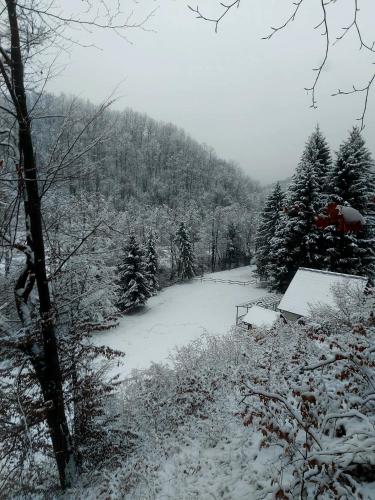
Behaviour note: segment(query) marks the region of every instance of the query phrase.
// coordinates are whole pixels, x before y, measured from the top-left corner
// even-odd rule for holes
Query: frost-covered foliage
[[[374,295],[362,296],[350,291],[337,290],[337,308],[315,311],[313,319],[304,325],[297,324],[279,325],[273,330],[235,331],[224,337],[203,337],[175,353],[173,366],[154,365],[144,372],[134,372],[132,378],[127,380],[116,404],[131,443],[127,459],[117,468],[99,470],[82,476],[81,484],[67,493],[66,498],[204,498],[303,498],[371,498],[375,465],[374,358],[375,340]]]
[[[277,383],[247,376],[244,382],[244,400],[248,406],[243,414],[244,422],[259,429],[263,436],[261,447],[281,447],[276,475],[273,480],[278,498],[370,498],[370,487],[366,484],[374,481],[375,461],[375,402],[374,398],[375,376],[375,347],[374,294],[366,298],[351,290],[337,289],[336,294],[336,307],[317,310],[311,322],[300,328],[301,344],[294,352],[287,366],[283,360],[273,374],[277,376]]]
[[[83,194],[66,197],[61,197],[59,192],[55,192],[48,199],[46,203],[46,221],[49,226],[48,266],[50,270],[51,280],[51,286],[59,317],[62,322],[66,321],[68,315],[70,320],[79,321],[80,325],[88,330],[102,329],[113,325],[117,311],[116,304],[118,289],[116,282],[116,269],[113,263],[113,254],[116,243],[113,238],[113,234],[108,227],[108,223],[113,219],[113,212],[100,195],[90,196]]]
[[[251,244],[252,234],[247,227],[260,196],[258,187],[235,167],[223,161],[172,126],[162,125],[134,112],[110,113],[106,105],[98,107],[74,99],[30,96],[31,107],[41,119],[33,121],[33,135],[43,213],[42,229],[45,242],[47,276],[42,285],[50,292],[52,305],[49,317],[55,330],[63,383],[60,402],[64,401],[70,435],[77,454],[77,472],[98,466],[105,459],[118,458],[118,431],[112,421],[115,415],[107,411],[107,400],[111,399],[116,382],[107,378],[99,359],[116,357],[119,353],[90,345],[91,332],[115,326],[118,315],[117,302],[119,294],[116,267],[120,259],[124,237],[133,233],[142,241],[150,230],[155,231],[158,253],[166,274],[177,266],[175,235],[180,220],[186,220],[194,249],[198,251],[203,269],[212,264],[208,249],[214,253],[217,265],[225,267],[228,221],[235,220],[244,235],[240,242],[247,251]],[[28,226],[22,215],[22,169],[14,169],[13,159],[10,165],[1,163],[0,250],[0,309],[5,318],[0,330],[2,363],[1,368],[2,435],[0,497],[18,477],[21,491],[31,494],[30,485],[39,485],[45,480],[44,467],[52,481],[56,479],[53,468],[48,466],[51,447],[47,438],[46,419],[52,411],[37,388],[43,377],[43,365],[38,363],[51,343],[43,342],[41,332],[48,323],[40,315],[32,266],[27,270],[30,287],[23,286],[25,253],[27,262],[32,262],[26,243]],[[13,291],[16,283],[20,294],[27,291],[28,303],[21,304],[22,317],[27,319],[27,337],[17,318]],[[215,213],[215,240],[211,231],[211,213]],[[125,452],[128,438],[123,437]],[[56,404],[52,410],[63,407]]]
[[[44,222],[48,228],[47,263],[48,275],[55,314],[55,324],[65,404],[70,432],[73,438],[78,468],[84,472],[96,467],[124,444],[127,438],[116,425],[116,414],[109,411],[107,403],[113,396],[118,382],[108,374],[108,362],[118,360],[123,354],[107,348],[95,347],[90,340],[90,334],[95,331],[108,328],[116,324],[117,309],[115,305],[117,289],[111,255],[113,248],[112,235],[105,223],[112,218],[108,207],[103,213],[99,208],[104,201],[95,197],[77,196],[62,197],[53,191],[45,201],[46,211]],[[27,348],[18,348],[24,340],[22,327],[15,317],[12,308],[12,296],[13,286],[24,260],[15,255],[8,277],[0,277],[1,283],[6,285],[0,325],[0,353],[1,357],[0,372],[0,437],[2,445],[0,452],[0,496],[5,498],[10,487],[14,495],[36,496],[39,487],[55,488],[57,480],[56,471],[50,458],[52,453],[46,422],[49,410],[49,403],[44,401],[30,362],[30,354]],[[36,295],[32,294],[29,306],[32,324],[30,336],[34,343],[33,348],[36,359],[43,348]]]
[[[118,265],[119,283],[119,292],[118,307],[123,312],[127,312],[146,304],[147,300],[151,295],[149,283],[144,260],[144,255],[136,239],[135,235],[131,235],[128,242],[125,247],[123,253],[124,254],[123,261]]]
[[[122,111],[111,111],[99,112],[100,107],[76,97],[46,95],[34,97],[38,100],[38,112],[47,118],[36,123],[33,130],[38,152],[43,164],[47,164],[50,154],[61,131],[62,123],[66,116],[73,116],[58,143],[58,149],[64,149],[64,145],[76,139],[82,127],[82,122],[96,115],[89,128],[78,141],[78,148],[86,151],[86,155],[77,158],[73,169],[78,164],[86,167],[86,172],[90,165],[94,175],[74,176],[69,183],[78,191],[85,189],[92,193],[99,192],[108,199],[114,200],[116,210],[124,210],[130,199],[142,206],[160,207],[165,205],[171,208],[183,207],[192,200],[207,210],[213,205],[225,207],[238,202],[244,207],[253,206],[254,201],[260,193],[259,185],[247,176],[234,164],[218,158],[212,149],[197,142],[176,126],[156,121],[148,116],[129,109]]]
[[[177,248],[178,253],[177,260],[177,272],[178,276],[181,281],[188,280],[195,276],[195,258],[188,229],[186,227],[184,222],[181,222],[177,231],[175,241]]]
[[[241,236],[241,252],[246,256],[249,243],[253,245],[254,232],[249,230],[262,199],[262,189],[236,166],[217,157],[212,149],[195,141],[182,130],[172,125],[158,122],[145,115],[129,109],[121,112],[104,109],[77,98],[63,96],[57,97],[47,94],[38,99],[37,107],[38,115],[47,117],[34,123],[33,130],[42,177],[47,176],[48,182],[58,180],[62,189],[72,193],[86,192],[95,197],[99,192],[110,205],[116,215],[111,224],[127,235],[134,232],[141,242],[151,229],[157,238],[159,256],[168,251],[168,267],[174,272],[174,254],[169,248],[181,220],[185,221],[191,232],[195,253],[205,268],[226,268],[227,225],[231,222],[237,223]],[[62,152],[66,152],[62,170],[55,178],[50,173]],[[213,213],[215,226],[214,238],[211,230]],[[88,122],[89,126],[83,129],[83,124]],[[214,263],[210,257],[212,251],[214,255]],[[70,147],[74,142],[75,148]]]

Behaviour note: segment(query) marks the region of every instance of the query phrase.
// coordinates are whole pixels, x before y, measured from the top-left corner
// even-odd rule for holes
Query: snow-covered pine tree
[[[158,267],[158,260],[155,245],[155,240],[153,232],[151,231],[148,236],[146,244],[145,269],[151,294],[156,294],[159,288],[158,277],[157,279]]]
[[[258,228],[256,243],[256,254],[257,274],[263,279],[267,279],[270,253],[270,244],[271,240],[274,235],[279,223],[282,211],[284,200],[284,194],[278,181],[272,191],[267,198],[261,217]]]
[[[374,202],[375,196],[375,176],[373,160],[358,127],[354,127],[347,140],[342,143],[337,154],[336,160],[329,173],[328,183],[329,201],[333,201],[340,205],[350,206],[358,210],[366,218],[366,224],[360,232],[342,232],[335,226],[330,226],[323,232],[326,246],[326,257],[325,262],[328,270],[351,274],[373,276],[375,275],[375,210]]]
[[[330,150],[326,139],[320,129],[318,124],[315,129],[306,142],[305,149],[302,156],[302,160],[310,164],[314,170],[317,180],[318,180],[316,188],[317,194],[317,203],[321,209],[326,203],[327,199],[326,193],[327,189],[328,175],[332,166],[332,162]]]
[[[315,217],[326,203],[325,188],[327,181],[327,175],[331,165],[330,152],[326,141],[318,126],[308,139],[300,161],[286,197],[286,209],[280,218],[275,234],[270,243],[270,256],[267,270],[272,288],[283,291],[287,288],[297,269],[301,266],[323,269],[325,264],[322,248],[322,233],[313,222]]]
[[[143,253],[134,235],[131,235],[127,244],[124,249],[124,258],[122,263],[118,266],[119,276],[119,285],[120,289],[119,294],[118,307],[122,312],[126,312],[140,306],[144,305],[151,294],[143,258]]]
[[[178,250],[178,257],[177,268],[178,276],[181,281],[187,280],[192,278],[195,276],[195,272],[194,265],[195,259],[189,235],[186,227],[184,222],[181,222],[177,231],[176,236],[176,243]]]
[[[300,266],[320,268],[321,262],[318,247],[319,231],[314,224],[315,210],[317,199],[317,180],[312,165],[302,160],[298,167],[288,192],[286,203],[287,207],[280,218],[279,224],[270,243],[270,256],[267,270],[271,287],[279,291],[285,291],[297,270]]]

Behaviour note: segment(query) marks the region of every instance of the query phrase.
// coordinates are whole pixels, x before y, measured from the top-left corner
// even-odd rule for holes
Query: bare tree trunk
[[[20,174],[23,178],[23,188],[28,250],[27,266],[17,282],[16,289],[16,299],[20,317],[27,331],[30,327],[25,316],[23,306],[27,306],[27,299],[35,282],[37,286],[41,321],[40,326],[42,341],[42,347],[41,352],[29,345],[25,350],[29,355],[37,376],[46,405],[49,409],[47,416],[47,421],[62,488],[69,486],[75,473],[75,461],[72,443],[65,413],[62,380],[55,331],[55,321],[46,272],[45,252],[42,226],[41,207],[37,178],[37,168],[34,153],[31,131],[31,122],[28,110],[26,94],[24,83],[24,69],[21,50],[17,11],[16,0],[6,0],[11,36],[11,71],[12,81],[8,87],[15,108],[19,130]]]
[[[211,238],[211,270],[213,273],[216,269],[217,257],[218,235],[218,230],[215,226],[215,215],[212,216]]]

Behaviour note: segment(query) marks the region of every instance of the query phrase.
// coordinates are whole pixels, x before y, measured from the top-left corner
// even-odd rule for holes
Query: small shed
[[[284,295],[278,307],[278,309],[287,321],[295,321],[302,317],[309,317],[311,308],[321,305],[327,305],[335,308],[335,300],[333,290],[339,286],[350,287],[358,290],[363,293],[368,283],[368,278],[357,276],[305,268],[299,268]]]
[[[255,305],[250,308],[246,314],[242,319],[242,322],[246,325],[248,329],[257,328],[255,327],[268,329],[272,328],[275,324],[280,318],[280,313]]]

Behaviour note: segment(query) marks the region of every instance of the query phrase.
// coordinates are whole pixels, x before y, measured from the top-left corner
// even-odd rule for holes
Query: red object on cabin
[[[361,213],[357,210],[351,207],[338,205],[331,201],[324,210],[324,214],[315,217],[315,223],[318,228],[323,229],[333,225],[336,226],[339,232],[347,233],[352,232],[360,232],[363,228],[366,222]]]

